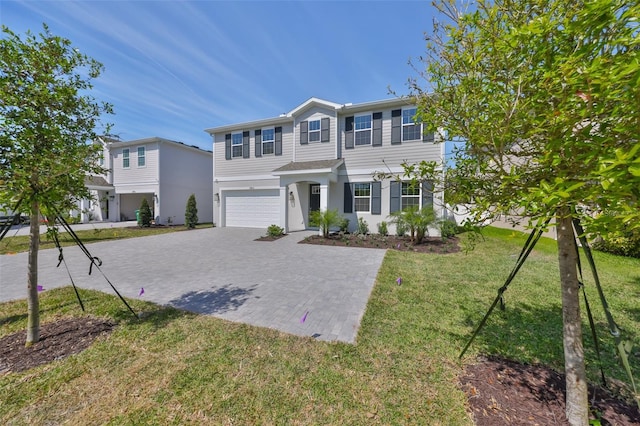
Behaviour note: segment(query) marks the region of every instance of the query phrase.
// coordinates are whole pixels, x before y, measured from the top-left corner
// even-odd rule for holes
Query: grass
[[[173,226],[167,227],[164,226],[160,227],[127,227],[99,228],[91,230],[86,230],[76,231],[77,235],[83,243],[88,244],[96,242],[122,239],[161,234],[186,230],[186,226]],[[23,236],[6,236],[0,242],[0,255],[5,254],[12,254],[21,252],[25,252],[29,250],[29,235]],[[41,234],[40,239],[40,249],[55,248],[54,241],[45,234]],[[59,237],[60,242],[63,247],[75,245],[75,243],[67,232],[60,232]],[[208,225],[200,225],[197,227],[204,227]]]
[[[500,355],[525,362],[540,362],[562,371],[560,290],[554,241],[542,239],[505,295],[506,311],[495,311],[463,360],[457,359],[460,352],[506,278],[525,239],[521,233],[489,228],[483,241],[472,252],[444,255],[388,251],[380,270],[355,345],[324,342],[174,310],[132,299],[133,309],[150,313],[143,320],[135,321],[115,297],[97,292],[82,290],[88,311],[93,315],[115,319],[120,325],[109,338],[100,340],[81,354],[21,373],[6,374],[0,378],[0,423],[5,424],[204,424],[399,424],[472,425],[465,408],[466,398],[456,385],[465,365],[474,361],[479,353]],[[597,253],[596,260],[613,315],[629,339],[637,342],[640,329],[640,261]],[[66,287],[41,294],[42,321],[52,321],[61,317],[80,315],[72,290]],[[627,382],[615,357],[612,339],[606,334],[606,323],[590,279],[585,281],[601,336],[606,375]],[[0,336],[25,328],[26,301],[0,304]],[[585,342],[590,380],[598,380],[593,348],[585,327]],[[636,347],[630,359],[637,379],[640,368],[640,353]],[[395,284],[401,275],[402,286]]]

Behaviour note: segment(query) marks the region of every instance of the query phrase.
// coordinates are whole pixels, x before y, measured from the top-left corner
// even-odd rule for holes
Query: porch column
[[[325,213],[328,209],[328,192],[329,186],[327,181],[325,181],[320,183],[320,211]],[[319,235],[323,236],[322,235],[322,231],[323,230],[319,229]]]
[[[284,185],[280,187],[280,213],[279,218],[280,216],[280,222],[279,226],[283,228],[285,233],[288,233],[288,201],[289,203],[288,186]]]

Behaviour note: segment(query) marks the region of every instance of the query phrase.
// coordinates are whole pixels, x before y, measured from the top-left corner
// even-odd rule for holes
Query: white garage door
[[[228,191],[225,195],[225,212],[226,226],[233,227],[266,228],[270,225],[274,224],[279,225],[280,221],[280,211],[279,190],[232,191]]]

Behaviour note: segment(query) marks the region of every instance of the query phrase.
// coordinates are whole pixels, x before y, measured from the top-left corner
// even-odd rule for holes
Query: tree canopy
[[[38,36],[28,32],[23,38],[3,25],[0,43],[0,151],[0,202],[12,206],[18,198],[22,198],[23,211],[29,211],[32,201],[60,204],[70,201],[72,197],[87,197],[88,193],[83,180],[87,173],[98,173],[103,172],[96,160],[101,147],[91,144],[98,137],[97,131],[102,113],[111,113],[111,106],[95,100],[89,93],[92,88],[91,81],[99,76],[103,69],[101,64],[73,48],[70,41],[51,34],[45,24],[44,31]]]
[[[567,418],[572,425],[583,425],[588,423],[588,407],[576,265],[578,260],[572,220],[579,219],[590,233],[605,229],[613,222],[640,226],[640,26],[640,3],[620,0],[501,0],[460,3],[453,0],[437,0],[435,4],[444,20],[434,22],[434,32],[426,36],[427,46],[419,78],[410,82],[419,106],[419,118],[451,140],[464,140],[465,145],[454,154],[456,166],[448,170],[446,179],[448,203],[469,205],[473,220],[480,222],[502,214],[526,216],[538,225],[555,217],[563,312],[563,336],[567,390]],[[414,168],[414,174],[426,168]]]
[[[52,35],[44,24],[43,32],[37,36],[28,31],[23,38],[3,25],[0,49],[0,203],[22,212],[28,212],[31,220],[27,288],[28,314],[27,345],[39,341],[38,269],[39,223],[42,208],[54,217],[72,205],[74,199],[89,197],[89,192],[84,183],[86,174],[103,172],[97,160],[101,147],[92,143],[99,136],[96,132],[102,114],[113,112],[109,104],[97,101],[88,93],[92,87],[91,81],[99,76],[103,68],[100,63],[74,49],[69,40]]]
[[[466,5],[466,14],[451,0],[436,4],[446,21],[434,23],[434,34],[427,36],[426,70],[420,75],[426,80],[413,80],[412,87],[419,98],[423,119],[444,131],[449,139],[460,138],[467,144],[455,154],[456,167],[451,169],[447,181],[456,202],[472,202],[477,217],[493,214],[522,212],[535,220],[554,216],[559,206],[590,208],[583,217],[594,232],[613,219],[640,224],[640,140],[640,40],[638,22],[640,5],[619,0],[588,1],[544,0],[510,1],[500,0],[494,2],[481,1]],[[605,210],[614,211],[616,215],[595,215],[591,213]]]

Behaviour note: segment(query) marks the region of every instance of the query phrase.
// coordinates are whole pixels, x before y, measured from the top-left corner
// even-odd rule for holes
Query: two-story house
[[[357,104],[340,104],[315,98],[311,98],[287,113],[274,118],[210,128],[206,130],[213,138],[214,182],[214,221],[220,226],[254,227],[265,228],[272,224],[280,225],[287,232],[310,228],[309,215],[311,211],[334,209],[350,220],[350,230],[354,230],[359,217],[366,220],[371,231],[375,232],[377,224],[388,219],[390,213],[410,205],[433,206],[440,217],[444,213],[441,193],[433,193],[429,184],[413,188],[406,181],[374,180],[375,172],[402,173],[401,163],[431,160],[441,163],[444,157],[444,144],[437,144],[432,133],[425,132],[421,123],[414,122],[416,108],[405,99],[394,99]]]
[[[85,183],[92,195],[91,199],[79,201],[79,211],[82,223],[92,220],[105,221],[123,221],[136,219],[135,211],[139,209],[143,198],[147,199],[154,219],[157,224],[183,224],[188,197],[193,193],[196,197],[199,222],[213,222],[212,161],[212,152],[203,150],[197,147],[157,137],[125,141],[108,138],[100,138],[96,143],[102,144],[103,151],[100,163],[108,171],[103,176],[87,176]]]

